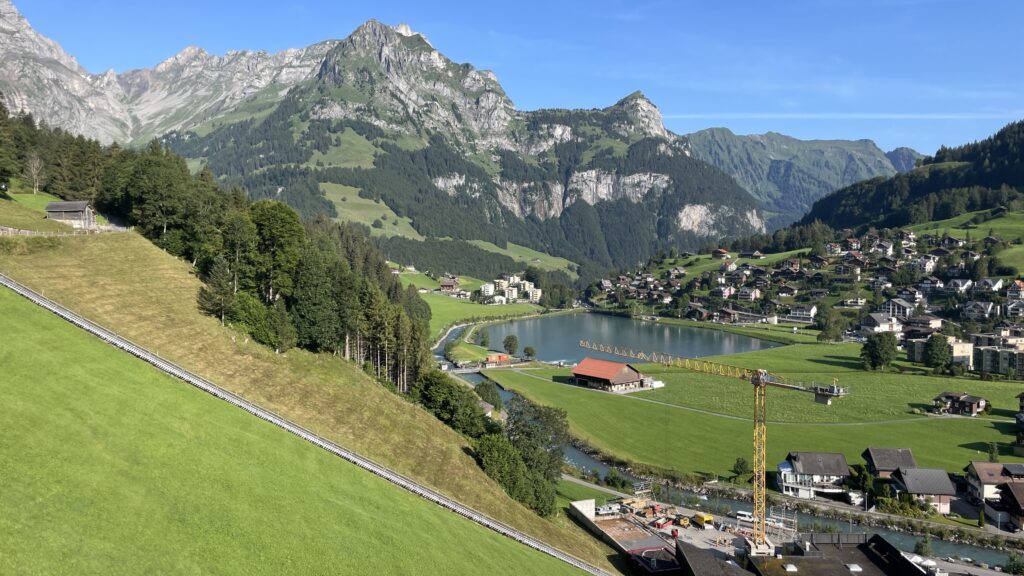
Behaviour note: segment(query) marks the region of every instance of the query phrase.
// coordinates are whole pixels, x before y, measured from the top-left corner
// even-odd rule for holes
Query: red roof
[[[572,371],[574,375],[579,375],[592,378],[603,379],[611,381],[614,380],[625,371],[636,373],[639,377],[639,372],[630,365],[623,363],[587,357],[580,362]]]

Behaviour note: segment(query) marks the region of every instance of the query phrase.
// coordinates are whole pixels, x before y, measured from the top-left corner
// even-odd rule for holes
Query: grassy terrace
[[[0,307],[5,339],[0,358],[5,377],[0,380],[0,394],[5,398],[0,420],[5,440],[0,444],[4,489],[0,491],[0,572],[27,574],[88,573],[119,574],[216,572],[222,574],[335,573],[417,573],[426,565],[444,565],[447,573],[477,574],[484,564],[490,573],[572,573],[568,566],[433,505],[294,436],[172,378],[78,330],[9,291],[0,288]]]
[[[933,377],[922,375],[866,372],[859,369],[858,345],[828,345],[806,344],[721,357],[716,360],[738,366],[769,369],[791,381],[831,383],[833,378],[851,389],[851,395],[828,406],[817,404],[809,394],[777,389],[769,391],[769,461],[781,461],[790,450],[842,451],[850,462],[860,462],[860,453],[868,446],[910,446],[923,466],[935,466],[958,472],[971,459],[985,459],[988,442],[1000,442],[1003,459],[1012,460],[1010,447],[1015,429],[1012,417],[1023,384]],[[642,369],[666,382],[666,388],[624,396],[604,394],[564,384],[568,370],[490,370],[486,374],[504,386],[542,403],[567,409],[573,434],[600,450],[627,460],[688,472],[698,471],[725,474],[737,456],[749,457],[752,398],[749,382],[657,366],[646,366]],[[964,390],[987,397],[996,408],[988,418],[939,418],[912,414],[913,409],[927,406],[937,393],[948,390]]]
[[[19,199],[26,195],[14,194],[9,197],[0,196],[0,226],[26,230],[50,232],[70,232],[71,228],[64,224],[46,219],[42,209],[37,210],[31,207],[25,206]]]
[[[329,183],[321,183],[321,188],[326,198],[334,204],[338,214],[337,221],[351,221],[368,226],[372,236],[389,236],[398,235],[420,240],[424,238],[412,227],[410,218],[401,218],[383,202],[379,202],[359,196],[359,188]],[[380,219],[383,228],[373,228],[373,221]]]
[[[431,308],[432,316],[430,323],[430,328],[432,335],[439,336],[445,327],[458,323],[473,320],[479,320],[509,318],[536,313],[542,309],[538,306],[526,303],[519,303],[503,305],[486,305],[449,297],[445,295],[430,293],[421,295]]]
[[[134,233],[56,239],[0,239],[0,271],[26,285],[240,395],[265,406],[337,442],[554,545],[607,567],[608,549],[574,525],[556,520],[542,520],[506,496],[497,484],[483,474],[469,454],[469,443],[425,411],[375,384],[352,364],[335,357],[292,351],[280,356],[197,312],[195,298],[199,285],[188,264],[173,258]],[[405,522],[400,509],[381,508],[373,512],[389,512],[388,527]]]
[[[573,263],[567,259],[554,256],[512,243],[508,243],[504,249],[492,243],[480,240],[471,240],[470,243],[488,251],[506,255],[519,262],[545,270],[560,270],[565,272],[573,279],[577,278],[577,273],[572,269]]]

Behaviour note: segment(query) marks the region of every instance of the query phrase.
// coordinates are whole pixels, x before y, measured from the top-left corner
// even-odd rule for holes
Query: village
[[[925,345],[932,334],[946,336],[953,365],[985,377],[1000,375],[1011,378],[1024,371],[1024,326],[1016,324],[1024,317],[1024,280],[1005,277],[1016,276],[1016,269],[993,269],[993,257],[1010,244],[991,234],[978,241],[902,230],[888,240],[874,233],[826,245],[812,255],[803,250],[765,265],[768,256],[756,251],[735,254],[718,248],[708,258],[685,253],[633,273],[599,281],[600,294],[592,299],[604,307],[634,309],[660,316],[729,324],[783,324],[831,329],[832,340],[862,341],[874,334],[892,333],[906,350],[910,361],[921,362]],[[694,275],[689,264],[700,271]]]

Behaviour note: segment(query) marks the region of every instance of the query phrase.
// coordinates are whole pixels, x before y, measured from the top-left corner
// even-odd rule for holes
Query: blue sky
[[[1012,120],[1024,118],[1024,65],[1019,42],[1024,3],[1013,0],[799,0],[772,2],[651,1],[385,2],[309,0],[178,0],[158,3],[111,0],[14,0],[36,29],[59,42],[91,72],[150,67],[191,44],[219,54],[232,49],[278,50],[306,45],[328,38],[343,38],[369,17],[391,24],[406,22],[449,58],[493,70],[518,108],[607,106],[632,91],[640,89],[663,111],[669,129],[682,133],[723,125],[738,133],[780,132],[803,138],[871,138],[886,150],[904,144],[930,154],[941,144],[954,145],[985,137]]]

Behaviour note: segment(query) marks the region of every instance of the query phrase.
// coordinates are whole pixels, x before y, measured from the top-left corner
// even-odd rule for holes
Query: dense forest
[[[856,227],[897,227],[929,221],[950,218],[967,212],[1001,207],[1012,210],[1024,209],[1024,122],[1014,122],[985,140],[954,148],[942,148],[933,157],[923,159],[915,170],[886,179],[880,178],[860,182],[819,200],[800,223],[807,224],[819,221],[837,228]]]
[[[335,223],[322,215],[304,220],[288,204],[266,199],[252,201],[239,189],[224,190],[207,169],[193,177],[184,160],[155,141],[141,151],[108,146],[37,124],[30,115],[11,116],[0,104],[0,202],[13,178],[62,198],[90,200],[109,219],[130,226],[169,253],[190,262],[204,283],[197,295],[197,308],[281,353],[294,345],[314,352],[334,354],[353,361],[383,385],[420,404],[440,420],[477,442],[479,464],[516,498],[543,515],[553,513],[555,473],[550,467],[556,448],[559,455],[566,427],[564,414],[525,403],[510,407],[507,426],[485,417],[473,391],[432,367],[428,337],[429,308],[412,286],[404,288],[361,226]]]

